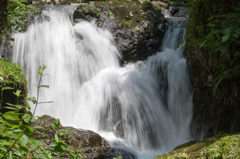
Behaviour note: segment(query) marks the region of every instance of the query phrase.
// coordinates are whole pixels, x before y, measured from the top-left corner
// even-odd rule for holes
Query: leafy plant
[[[24,4],[28,1],[24,0],[10,0],[12,1],[8,1],[7,10],[8,11],[3,14],[7,14],[7,22],[3,24],[4,25],[0,27],[5,29],[1,29],[2,31],[2,33],[0,33],[0,39],[7,38],[8,40],[15,41],[13,40],[15,39],[11,38],[11,34],[14,30],[17,31],[22,32],[26,30],[24,23],[25,22],[27,21],[26,14],[33,13],[37,10],[36,6],[30,5],[26,5]]]
[[[221,15],[214,15],[209,18],[207,26],[210,30],[207,36],[205,41],[203,41],[200,47],[208,47],[212,50],[213,50],[212,54],[213,53],[227,54],[227,58],[231,61],[229,66],[226,66],[230,69],[219,70],[216,78],[215,79],[216,84],[215,86],[215,90],[219,84],[225,79],[231,78],[238,70],[240,67],[239,63],[234,65],[234,64],[239,57],[240,55],[240,43],[239,39],[240,35],[240,18],[239,20],[240,12],[240,3],[238,3],[238,5],[232,7],[233,11],[229,13]]]
[[[84,13],[87,13],[92,11],[92,7],[90,6],[86,7],[88,8],[82,7],[81,11]]]
[[[90,6],[89,5],[87,9],[89,12],[92,11],[92,7]]]
[[[132,21],[130,20],[126,20],[128,21],[122,21],[122,25],[123,27],[127,27],[130,28],[132,24]]]
[[[10,79],[14,81],[15,82],[23,82],[25,81],[25,77],[22,73],[22,69],[21,68],[18,64],[14,63],[11,62],[2,57],[1,59],[0,57],[0,82],[2,82],[6,79]]]
[[[114,16],[112,12],[111,11],[107,11],[106,14],[106,16],[112,19],[113,17],[114,19]]]
[[[99,10],[96,14],[97,17],[99,17],[101,13]]]
[[[23,105],[16,104],[15,105],[7,103],[8,106],[2,106],[3,96],[3,91],[13,89],[10,87],[2,87],[1,90],[0,118],[0,158],[10,158],[8,159],[17,158],[54,158],[56,157],[60,158],[62,154],[67,153],[71,156],[70,159],[78,158],[82,158],[80,152],[75,152],[71,147],[66,144],[64,140],[59,140],[59,136],[66,135],[70,137],[72,136],[68,131],[63,129],[59,129],[60,124],[59,120],[51,124],[52,131],[55,132],[55,137],[49,147],[50,148],[45,150],[44,143],[39,140],[35,139],[34,136],[37,132],[37,134],[46,135],[37,130],[39,129],[43,129],[43,127],[37,126],[31,126],[32,123],[36,121],[36,119],[34,115],[39,104],[44,103],[52,103],[50,102],[39,102],[39,98],[40,88],[49,88],[49,85],[41,85],[41,80],[44,75],[43,72],[46,68],[44,65],[39,68],[38,74],[40,75],[39,83],[36,87],[38,88],[37,93],[37,98],[31,97],[25,98],[29,101],[33,102],[35,104],[35,108],[33,114],[29,111],[30,107],[26,101]],[[17,90],[14,94],[18,97],[18,100],[21,95],[21,91]],[[2,110],[4,108],[10,110],[4,113],[3,114]],[[20,113],[22,109],[26,109],[26,113]],[[41,117],[37,117],[38,119],[43,120]],[[78,156],[74,156],[77,153]]]
[[[87,13],[87,8],[83,7],[82,7],[81,11],[84,13]]]

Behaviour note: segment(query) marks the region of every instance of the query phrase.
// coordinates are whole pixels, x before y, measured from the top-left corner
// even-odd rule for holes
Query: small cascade
[[[113,43],[113,37],[108,30],[96,27],[87,21],[72,22],[72,12],[76,6],[47,6],[40,15],[35,17],[25,33],[20,33],[14,34],[14,39],[12,57],[14,62],[18,62],[24,67],[27,78],[30,83],[36,84],[38,80],[37,70],[40,65],[48,65],[45,73],[50,75],[44,77],[42,83],[50,85],[50,88],[41,90],[40,97],[40,101],[54,101],[53,104],[40,105],[36,115],[42,115],[47,114],[60,119],[63,125],[70,125],[75,127],[93,130],[101,134],[114,146],[118,146],[127,149],[139,157],[144,159],[153,157],[152,153],[157,154],[169,152],[176,146],[191,139],[190,126],[192,115],[192,97],[193,91],[190,82],[187,69],[186,60],[183,56],[184,43],[176,49],[175,48],[184,36],[185,32],[186,19],[182,18],[168,18],[169,23],[169,27],[163,40],[162,51],[157,53],[146,60],[120,67],[119,61],[121,54]],[[29,85],[29,96],[36,96],[36,87]]]

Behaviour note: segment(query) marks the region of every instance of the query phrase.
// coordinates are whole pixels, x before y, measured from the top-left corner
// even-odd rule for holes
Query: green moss
[[[168,154],[155,157],[155,159],[182,159],[186,158],[190,159],[201,158],[238,158],[240,155],[240,134],[235,135],[219,134],[215,136],[210,138],[205,139],[201,142],[197,143],[195,143],[192,141],[184,144],[177,147],[172,151]]]
[[[96,8],[100,8],[101,11],[110,10],[107,12],[111,12],[114,16],[114,19],[124,27],[134,30],[135,27],[144,23],[147,21],[151,22],[153,26],[154,25],[163,22],[161,21],[163,16],[160,8],[157,7],[150,2],[146,1],[142,3],[138,1],[118,0],[109,0],[104,2],[103,1],[99,1],[95,2],[95,4]],[[109,17],[108,14],[107,17]]]
[[[5,60],[1,58],[0,61],[0,82],[7,81],[11,80],[11,81],[19,83],[25,83],[26,81],[26,79],[23,73],[22,74],[22,69],[18,64],[10,62],[10,61]]]

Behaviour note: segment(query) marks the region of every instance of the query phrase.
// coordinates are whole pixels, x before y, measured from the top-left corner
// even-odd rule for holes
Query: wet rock
[[[173,5],[174,6],[170,6],[169,10],[172,16],[177,17],[188,17],[188,15],[189,9],[183,6],[179,6]]]
[[[158,1],[152,1],[152,3],[161,7],[163,7],[167,8],[168,6],[168,4],[164,2]]]
[[[74,21],[78,21],[78,19],[84,19],[92,23],[97,26],[102,28],[106,28],[111,31],[115,39],[115,44],[121,51],[123,55],[122,64],[146,59],[146,57],[153,54],[159,51],[161,42],[164,35],[165,27],[166,22],[162,13],[162,8],[154,4],[149,2],[145,2],[141,4],[139,1],[118,2],[122,4],[118,4],[114,1],[108,1],[106,2],[95,2],[87,3],[83,4],[76,9],[73,16]]]
[[[31,4],[35,5],[39,5],[52,4],[67,4],[68,1],[66,0],[29,0],[28,2]]]
[[[72,134],[73,138],[70,138],[64,135],[60,137],[60,140],[65,140],[65,142],[75,150],[81,150],[82,152],[81,156],[82,155],[84,159],[111,159],[115,157],[122,156],[124,156],[130,159],[134,159],[135,157],[134,155],[120,148],[111,148],[108,142],[98,134],[90,130],[78,129],[71,127],[63,127],[60,123],[60,128],[63,129],[67,130]],[[46,120],[45,121],[38,119],[34,124],[33,122],[32,126],[36,126],[36,125],[44,127],[44,129],[39,129],[40,132],[45,134],[48,136],[44,136],[40,134],[35,134],[35,138],[45,143],[44,148],[48,148],[51,143],[51,139],[53,139],[55,134],[51,129],[51,123],[55,122],[57,120],[56,119],[52,117],[47,115],[43,115],[42,118]],[[64,154],[63,158],[69,158],[71,157],[66,154]]]

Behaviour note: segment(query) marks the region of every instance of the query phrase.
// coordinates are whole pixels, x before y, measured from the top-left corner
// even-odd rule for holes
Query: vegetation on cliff
[[[232,132],[236,132],[240,131],[240,116],[239,103],[240,99],[239,92],[240,84],[239,80],[240,76],[240,51],[240,30],[239,28],[240,24],[239,15],[240,3],[234,0],[218,0],[214,1],[196,0],[194,1],[190,1],[191,9],[186,38],[187,39],[186,50],[188,58],[188,62],[193,83],[195,87],[195,92],[193,98],[194,109],[193,124],[194,129],[198,131],[205,129],[205,135],[211,135],[215,134],[219,131]]]
[[[2,41],[5,37],[6,38],[12,41],[15,40],[10,36],[12,32],[17,31],[21,32],[25,30],[26,29],[24,24],[27,20],[26,14],[35,12],[37,8],[32,5],[26,4],[28,3],[27,0],[13,0],[9,1],[7,0],[3,0],[1,1],[0,14],[0,47],[2,42]]]
[[[202,142],[196,143],[195,141],[191,141],[177,147],[167,155],[164,154],[154,158],[157,159],[186,159],[207,158],[238,158],[240,155],[240,136],[239,134],[233,135],[219,134],[213,137],[204,139]]]
[[[55,134],[48,148],[44,143],[37,139],[36,139],[38,135],[46,136],[45,134],[40,132],[39,129],[45,129],[37,125],[33,125],[31,124],[37,120],[35,114],[37,106],[42,103],[49,103],[47,102],[39,102],[39,90],[43,87],[48,88],[48,85],[41,85],[41,80],[43,75],[43,70],[46,69],[46,66],[39,67],[39,71],[40,79],[38,85],[36,85],[38,89],[37,94],[37,98],[33,97],[24,98],[36,105],[32,115],[30,111],[30,107],[24,99],[24,103],[19,99],[26,95],[21,90],[11,91],[15,89],[8,84],[17,82],[26,84],[25,76],[22,74],[21,67],[16,64],[0,59],[0,76],[1,84],[0,91],[1,89],[0,108],[0,158],[6,158],[10,159],[17,158],[52,158],[54,157],[61,158],[67,154],[67,158],[82,158],[79,152],[80,151],[76,151],[65,143],[65,140],[61,140],[61,136],[65,135],[69,137],[73,137],[68,131],[64,129],[60,129],[60,124],[59,120],[55,120],[51,125],[52,132]],[[5,97],[6,90],[9,95]],[[41,120],[45,120],[43,118],[37,117]],[[12,96],[15,95],[16,99]],[[14,81],[10,81],[11,78]]]

